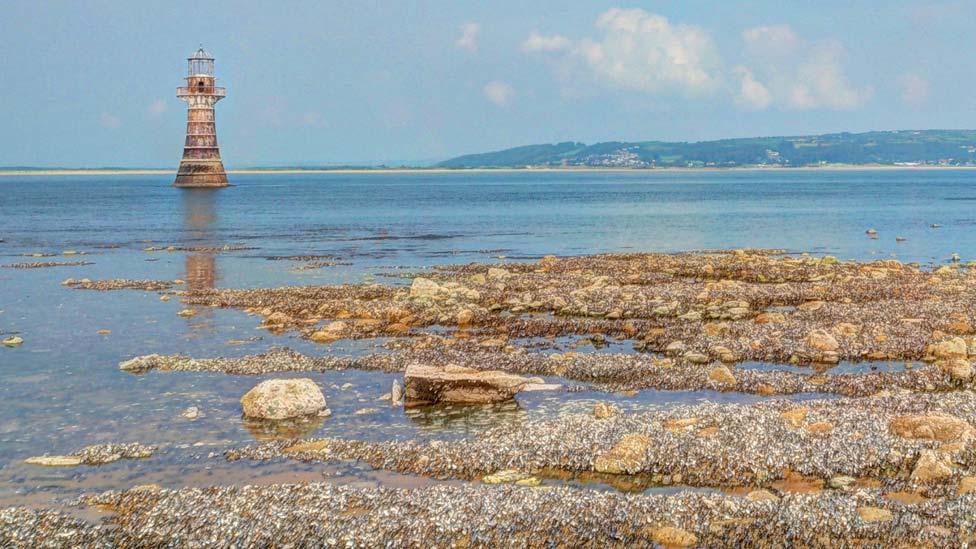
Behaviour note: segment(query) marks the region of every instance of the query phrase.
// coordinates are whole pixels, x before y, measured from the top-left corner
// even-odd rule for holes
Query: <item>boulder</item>
[[[877,522],[883,522],[892,520],[894,518],[892,512],[887,509],[869,506],[862,506],[857,508],[857,511],[862,521],[870,523]]]
[[[161,355],[155,354],[151,354],[149,355],[140,356],[121,362],[119,365],[120,370],[135,373],[140,373],[147,372],[155,368],[162,362],[163,358]]]
[[[718,366],[709,371],[708,377],[710,381],[716,382],[722,384],[736,384],[736,378],[729,368],[725,366]]]
[[[861,329],[860,325],[847,322],[841,322],[834,326],[833,331],[837,334],[844,337],[854,337],[859,333]]]
[[[640,472],[643,466],[651,440],[647,435],[639,433],[632,433],[626,435],[608,451],[597,457],[594,462],[594,470],[599,473],[620,474],[634,474]]]
[[[729,324],[726,322],[709,322],[703,325],[703,330],[708,337],[716,337],[727,334],[729,330]]]
[[[756,316],[754,320],[755,324],[769,324],[784,323],[786,320],[785,316],[781,313],[777,312],[764,312]]]
[[[698,541],[697,537],[690,532],[676,527],[665,526],[653,530],[650,534],[651,540],[663,547],[670,547],[679,548],[690,547],[696,545]]]
[[[805,342],[811,348],[820,351],[835,351],[839,348],[839,344],[837,341],[831,334],[824,330],[817,329],[810,332],[807,336]]]
[[[294,323],[294,319],[284,313],[279,311],[275,311],[267,315],[262,322],[262,326],[267,327],[279,327]]]
[[[429,279],[421,277],[413,279],[410,289],[410,297],[420,299],[426,298],[429,299],[436,298],[441,292],[440,286],[435,282]]]
[[[466,287],[454,282],[448,282],[442,285],[429,279],[421,277],[417,277],[413,281],[411,285],[409,294],[411,299],[441,301],[452,299],[460,299],[470,301],[480,299],[480,293],[475,290]]]
[[[675,341],[670,343],[666,346],[665,351],[668,354],[676,355],[684,352],[686,348],[685,344],[681,341]]]
[[[729,349],[723,346],[715,346],[710,349],[710,351],[713,355],[718,357],[721,362],[726,363],[735,363],[738,357]]]
[[[923,450],[920,454],[918,459],[911,474],[912,479],[923,483],[928,482],[942,480],[953,476],[953,470],[951,460],[944,454],[939,454],[932,450]]]
[[[462,328],[470,326],[473,322],[475,318],[475,313],[469,309],[464,309],[459,311],[456,317],[456,322],[458,326]]]
[[[959,485],[957,489],[957,496],[962,496],[969,493],[976,493],[976,476],[964,476],[960,481]]]
[[[966,358],[967,354],[967,345],[964,339],[960,337],[955,337],[950,339],[937,342],[930,345],[927,350],[928,354],[938,359]]]
[[[779,501],[780,498],[770,491],[765,489],[760,489],[749,492],[746,497],[751,501]]]
[[[813,422],[815,423],[810,423],[804,426],[804,429],[808,432],[814,434],[826,434],[832,432],[834,428],[833,424],[829,422]]]
[[[315,342],[320,343],[328,343],[336,341],[345,337],[349,331],[349,325],[342,321],[332,321],[321,329],[316,331],[311,334],[310,339]]]
[[[793,427],[798,428],[802,426],[805,422],[810,409],[806,407],[798,407],[781,413],[781,417]]]
[[[484,371],[456,366],[438,367],[414,364],[407,367],[404,377],[406,406],[412,406],[446,402],[463,403],[488,403],[510,400],[532,380],[527,378],[499,371]]]
[[[973,375],[973,371],[972,366],[967,359],[961,358],[955,358],[943,361],[939,364],[941,368],[945,373],[949,374],[950,378],[956,381],[968,381]]]
[[[509,278],[512,274],[510,272],[504,269],[500,268],[490,267],[487,272],[487,279],[502,280]]]
[[[263,381],[246,393],[241,399],[241,403],[245,417],[260,419],[277,420],[322,414],[327,411],[325,397],[313,380],[306,378],[297,379],[274,379]]]
[[[694,428],[699,422],[699,418],[695,417],[667,420],[662,424],[666,430],[670,432],[677,433],[686,432]]]
[[[597,402],[593,408],[593,416],[597,419],[606,419],[618,415],[621,410],[612,404],[601,402]]]
[[[947,328],[949,332],[964,335],[973,333],[973,327],[966,315],[962,314],[957,314],[950,317],[950,322]]]
[[[974,429],[969,423],[962,419],[946,415],[920,415],[916,416],[898,416],[891,420],[889,427],[890,432],[900,437],[916,439],[931,440],[942,442],[959,442],[968,440],[973,434]]]

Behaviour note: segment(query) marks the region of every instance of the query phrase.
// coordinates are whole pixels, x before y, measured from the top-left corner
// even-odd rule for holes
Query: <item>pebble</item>
[[[376,408],[362,408],[362,409],[355,410],[354,415],[369,415],[374,414],[379,412],[380,410]]]
[[[182,417],[189,420],[194,420],[202,416],[202,414],[198,407],[194,406],[186,408],[181,414],[181,418]]]

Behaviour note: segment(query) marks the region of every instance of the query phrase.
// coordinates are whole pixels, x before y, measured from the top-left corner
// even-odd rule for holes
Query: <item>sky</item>
[[[733,1],[558,2],[550,1],[319,1],[315,2],[6,0],[0,7],[0,166],[79,167],[175,167],[182,153],[186,106],[174,96],[186,73],[186,58],[201,44],[216,57],[217,77],[228,96],[217,105],[218,138],[227,168],[356,164],[422,165],[462,154],[536,143],[659,140],[678,141],[874,130],[976,128],[976,0],[914,1],[907,0]]]

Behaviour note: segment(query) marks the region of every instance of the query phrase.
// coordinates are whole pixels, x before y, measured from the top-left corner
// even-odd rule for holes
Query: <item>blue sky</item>
[[[0,10],[0,165],[173,167],[180,158],[185,119],[184,106],[175,96],[189,54],[201,43],[216,57],[218,77],[229,96],[217,106],[218,136],[228,167],[353,163],[424,163],[457,155],[541,142],[627,140],[698,140],[728,137],[893,129],[976,128],[976,1],[783,1],[533,2],[366,2],[89,2],[7,0]]]

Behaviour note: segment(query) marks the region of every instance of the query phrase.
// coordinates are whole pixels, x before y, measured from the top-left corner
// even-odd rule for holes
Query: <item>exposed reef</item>
[[[195,545],[225,544],[246,547],[279,546],[384,546],[394,540],[398,547],[584,546],[753,547],[805,546],[836,547],[856,540],[863,546],[918,546],[957,547],[974,542],[976,494],[930,500],[917,505],[903,505],[872,489],[815,495],[788,493],[781,496],[745,497],[725,494],[684,492],[671,495],[628,495],[562,487],[482,486],[437,486],[425,489],[356,488],[319,483],[170,490],[133,490],[86,497],[85,502],[115,513],[107,526],[95,526],[56,512],[17,508],[0,509],[0,543],[25,547],[29,545],[158,547],[172,544]]]

